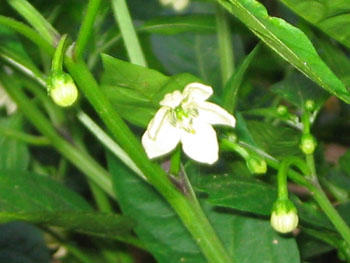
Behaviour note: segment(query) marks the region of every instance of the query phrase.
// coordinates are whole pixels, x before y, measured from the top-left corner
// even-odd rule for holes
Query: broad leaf
[[[350,47],[350,30],[349,26],[350,20],[350,2],[347,0],[321,0],[323,1],[315,0],[279,0],[287,6],[297,14],[302,17],[307,21],[319,28],[327,34],[337,40],[345,46]]]
[[[304,74],[329,92],[337,96],[346,102],[350,104],[350,95],[344,84],[340,81],[320,58],[312,44],[303,32],[297,28],[289,24],[282,19],[274,17],[270,17],[267,12],[265,7],[257,1],[253,0],[216,0],[222,5],[231,13],[244,23],[247,27],[263,41],[283,58],[299,70]]]
[[[198,78],[186,73],[168,77],[157,71],[136,65],[111,57],[107,55],[102,55],[105,71],[102,77],[102,89],[111,101],[120,115],[131,123],[144,128],[149,122],[159,108],[159,103],[167,93],[177,90],[182,90],[188,83],[201,81]]]
[[[10,171],[0,170],[0,222],[7,222],[17,220],[23,220],[29,222],[54,226],[59,226],[66,229],[99,236],[112,238],[119,234],[124,234],[128,233],[133,225],[130,220],[114,214],[103,214],[94,212],[88,203],[78,195],[62,185],[47,177],[38,175],[32,173],[17,171]]]
[[[119,199],[120,204],[124,213],[132,218],[137,222],[136,233],[159,263],[173,263],[178,262],[201,263],[207,262],[203,257],[199,249],[188,232],[172,209],[156,191],[150,186],[137,177],[130,173],[130,171],[110,155],[108,161],[113,180]],[[234,262],[256,263],[257,262],[284,262],[293,263],[299,262],[299,256],[296,244],[294,238],[285,238],[277,234],[269,225],[268,221],[240,216],[230,211],[217,209],[210,205],[204,200],[202,200],[202,205],[216,231],[226,247],[229,254],[234,255]]]

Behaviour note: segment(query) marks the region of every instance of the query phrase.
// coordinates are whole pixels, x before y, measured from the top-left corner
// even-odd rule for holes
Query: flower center
[[[195,134],[195,131],[193,127],[193,119],[198,116],[198,111],[195,107],[191,106],[183,107],[183,104],[180,104],[180,105],[171,110],[171,124],[178,128],[185,130],[185,131],[190,133]]]

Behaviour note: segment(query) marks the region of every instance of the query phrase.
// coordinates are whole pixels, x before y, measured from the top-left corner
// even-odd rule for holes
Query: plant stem
[[[25,95],[22,90],[18,87],[18,83],[14,79],[2,73],[1,79],[6,81],[2,83],[8,93],[21,109],[23,113],[34,125],[39,131],[49,139],[51,144],[63,155],[69,160],[105,191],[107,193],[112,197],[115,198],[110,178],[108,173],[96,162],[87,154],[78,150],[71,144],[60,136],[52,126],[50,122],[46,118]]]
[[[111,0],[113,12],[116,20],[120,29],[125,45],[131,63],[146,67],[147,64],[135,30],[130,15],[126,2],[126,0]]]
[[[336,229],[346,242],[350,245],[350,227],[346,224],[344,220],[330,202],[326,195],[319,184],[307,177],[303,176],[291,169],[289,169],[288,173],[288,177],[295,182],[307,188],[311,193],[314,199],[318,204],[332,223]],[[253,146],[249,145],[245,143],[240,143],[244,146],[247,147],[251,150],[264,157],[268,164],[272,167],[278,170],[280,165],[280,162],[271,156]],[[312,167],[308,167],[310,168],[312,174]]]
[[[82,111],[79,111],[77,115],[78,118],[83,125],[87,128],[88,128],[91,133],[95,135],[98,140],[116,156],[128,167],[143,179],[146,180],[145,176],[143,174],[135,164],[120,146],[114,141],[86,114]]]
[[[0,130],[0,134],[4,135],[2,136],[8,136],[17,139],[26,143],[38,146],[46,146],[50,145],[50,141],[45,137],[41,136],[36,136],[28,134],[12,129],[4,127],[3,126]]]
[[[21,15],[26,19],[28,23],[32,25],[39,33],[42,37],[48,40],[52,45],[56,45],[56,43],[59,37],[59,34],[52,26],[29,2],[25,0],[8,0],[8,3]]]
[[[74,51],[74,58],[77,59],[81,59],[82,56],[92,31],[93,31],[93,26],[101,3],[101,0],[90,0],[87,9],[86,15],[85,15],[79,32]]]
[[[222,82],[224,87],[225,84],[234,72],[234,59],[233,46],[232,37],[229,24],[228,18],[226,15],[225,11],[221,6],[217,5],[216,14],[216,24],[218,41],[219,49],[219,53],[221,70]]]

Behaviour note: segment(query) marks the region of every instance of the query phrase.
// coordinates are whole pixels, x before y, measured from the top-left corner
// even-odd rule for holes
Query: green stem
[[[115,197],[109,175],[102,167],[87,154],[78,150],[71,144],[60,136],[52,126],[50,122],[46,118],[32,103],[25,95],[13,79],[3,74],[1,79],[6,81],[2,83],[8,93],[14,100],[21,109],[23,113],[45,137],[49,139],[51,144],[63,155],[75,165],[79,169],[83,172],[113,198]]]
[[[52,60],[51,73],[62,72],[62,69],[63,59],[65,55],[65,49],[66,45],[67,35],[63,35],[59,41],[59,42],[57,46]]]
[[[111,0],[113,12],[116,20],[119,26],[125,45],[131,63],[146,67],[147,65],[145,58],[134,27],[130,15],[126,2],[126,0]]]
[[[305,175],[308,174],[308,170],[306,165],[303,160],[297,157],[291,156],[287,156],[289,157],[284,158],[282,162],[280,163],[277,176],[278,184],[278,197],[284,199],[288,199],[287,177],[287,173],[291,165],[294,165],[298,167]]]
[[[225,10],[221,6],[217,5],[216,14],[216,23],[218,42],[219,48],[219,52],[221,71],[223,86],[225,86],[225,84],[229,79],[232,75],[234,71],[234,59],[233,46],[232,37],[229,24],[228,18]]]
[[[349,227],[333,206],[322,189],[319,184],[315,183],[315,181],[309,179],[303,176],[291,169],[288,169],[288,177],[296,183],[301,185],[307,188],[311,193],[314,199],[318,204],[332,223],[336,229],[346,242],[350,245],[350,229]],[[251,150],[264,157],[268,164],[272,167],[278,170],[280,165],[280,162],[271,156],[253,146],[249,145],[245,143],[240,143],[244,146],[247,147]],[[311,171],[313,170],[309,168]]]
[[[93,32],[93,26],[101,3],[101,0],[90,0],[88,5],[86,14],[82,23],[78,36],[75,47],[74,54],[75,59],[79,59],[81,58],[87,44],[88,44],[89,38],[91,35],[92,30]]]
[[[30,40],[35,44],[50,54],[53,54],[54,50],[53,46],[44,38],[34,30],[28,26],[21,22],[19,22],[14,19],[3,16],[0,15],[0,24],[1,24],[10,28],[14,30],[24,36]]]
[[[52,26],[30,3],[25,0],[8,0],[8,3],[22,16],[27,20],[27,22],[35,28],[43,38],[47,39],[52,45],[56,45],[56,43],[59,38],[59,34]]]
[[[169,171],[171,175],[175,176],[179,176],[178,175],[180,171],[181,161],[181,148],[179,147],[177,147],[171,157],[170,163],[170,167]]]
[[[50,145],[50,141],[45,137],[41,136],[36,136],[28,134],[15,130],[4,127],[3,126],[0,130],[0,134],[4,136],[8,136],[17,139],[26,143],[38,146],[46,146]]]
[[[143,179],[146,180],[145,176],[143,174],[128,155],[125,152],[116,142],[98,126],[89,116],[82,111],[78,111],[77,117],[82,124],[87,128],[88,128],[91,133],[95,135],[98,140],[116,156],[127,166],[138,175]]]

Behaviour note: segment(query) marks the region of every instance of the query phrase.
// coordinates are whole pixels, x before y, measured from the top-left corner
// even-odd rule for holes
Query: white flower
[[[163,5],[172,5],[173,8],[177,11],[181,11],[187,7],[189,3],[189,0],[160,0],[160,3]]]
[[[235,126],[235,118],[222,108],[215,104],[205,101],[214,93],[211,87],[198,83],[190,83],[184,89],[182,93],[178,90],[166,95],[160,103],[161,107],[149,124],[142,138],[142,143],[149,158],[153,158],[161,156],[171,151],[181,142],[184,152],[191,158],[199,162],[213,164],[218,158],[218,153],[219,149],[215,130],[210,126],[216,124],[227,125],[233,127]]]
[[[0,86],[0,107],[4,106],[6,109],[7,114],[9,115],[13,113],[17,110],[17,106],[15,102],[12,101],[12,100],[6,92],[4,88]]]

